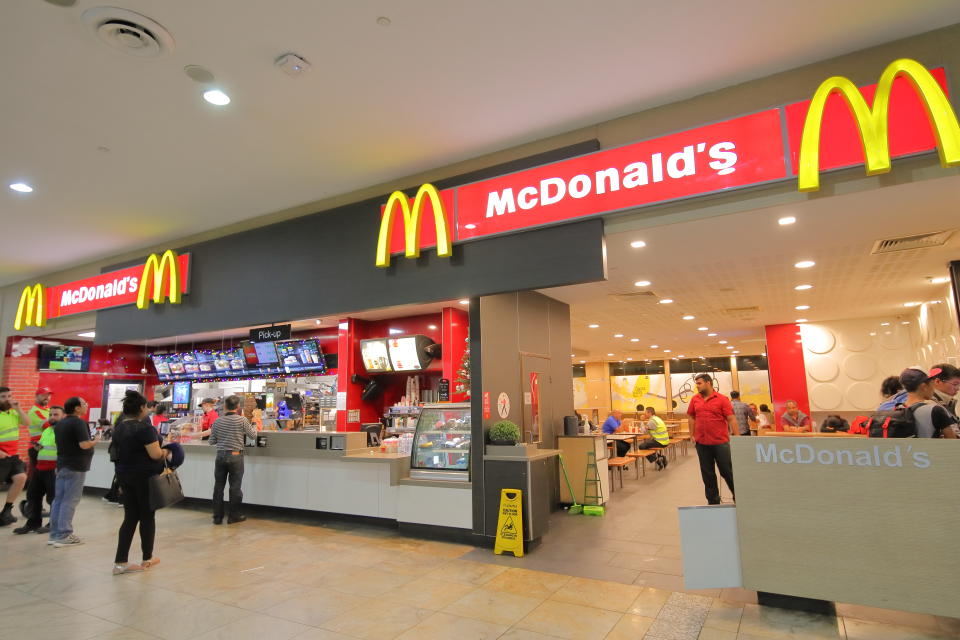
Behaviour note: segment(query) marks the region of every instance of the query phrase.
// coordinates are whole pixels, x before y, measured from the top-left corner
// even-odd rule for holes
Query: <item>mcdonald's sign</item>
[[[144,264],[113,271],[82,280],[49,287],[37,284],[24,288],[14,321],[14,330],[20,331],[29,326],[44,327],[47,320],[81,313],[134,304],[141,309],[147,308],[151,302],[158,304],[167,299],[173,304],[178,304],[189,290],[190,254],[179,255],[171,249],[161,254],[154,254],[148,257]]]
[[[944,69],[929,70],[913,59],[898,59],[888,65],[882,73],[878,84],[860,89],[846,77],[834,76],[820,84],[811,101],[785,107],[800,192],[819,190],[821,170],[864,163],[868,176],[891,171],[891,158],[925,152],[937,148],[943,167],[960,166],[960,127],[947,95]],[[828,103],[828,99],[836,94],[843,100]],[[830,157],[825,159],[821,149],[822,144],[828,147],[825,151]],[[890,108],[892,103],[897,104],[894,113]],[[872,96],[872,107],[867,101]]]
[[[445,257],[452,255],[452,236],[451,225],[447,212],[453,209],[433,184],[422,184],[412,201],[402,191],[393,191],[383,208],[376,252],[376,267],[389,267],[391,253],[403,253],[408,258],[419,258],[421,246],[436,246],[438,256]],[[393,231],[397,221],[393,218],[398,208],[402,214],[401,220],[403,227],[402,250],[398,252]],[[428,204],[433,215],[434,225],[422,230],[422,221],[424,209]],[[423,238],[420,231],[424,231]]]
[[[24,287],[19,303],[14,322],[15,330],[20,331],[26,326],[42,327],[46,325],[46,289],[38,283],[32,286]]]

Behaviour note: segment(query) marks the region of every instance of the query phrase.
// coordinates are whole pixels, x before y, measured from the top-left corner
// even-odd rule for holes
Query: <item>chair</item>
[[[629,465],[631,461],[630,457],[616,457],[608,459],[608,467],[611,477],[611,491],[615,491],[615,486],[613,480],[613,473],[614,469],[617,469],[619,476],[621,488],[623,488],[623,468]]]

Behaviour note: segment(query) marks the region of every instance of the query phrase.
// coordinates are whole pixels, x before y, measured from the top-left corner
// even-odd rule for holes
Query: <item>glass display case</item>
[[[412,446],[411,457],[411,478],[469,482],[469,462],[471,438],[470,403],[442,403],[440,404],[425,404],[421,409]]]

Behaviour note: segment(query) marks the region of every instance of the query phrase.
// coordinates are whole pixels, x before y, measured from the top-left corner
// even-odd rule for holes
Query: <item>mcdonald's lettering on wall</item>
[[[20,331],[29,326],[43,327],[51,319],[87,312],[134,304],[141,309],[146,309],[152,300],[155,305],[167,300],[176,305],[189,290],[190,254],[178,255],[171,249],[160,255],[154,254],[148,257],[144,264],[106,273],[79,281],[48,287],[38,283],[24,288],[14,322],[14,330]]]

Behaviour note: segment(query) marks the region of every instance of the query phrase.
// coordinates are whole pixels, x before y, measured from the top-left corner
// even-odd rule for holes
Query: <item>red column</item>
[[[363,385],[351,383],[351,376],[356,373],[361,362],[359,350],[358,321],[352,318],[348,318],[339,320],[338,329],[338,375],[337,386],[338,396],[337,431],[360,431],[360,422],[348,422],[348,411],[360,408]],[[346,403],[342,403],[345,393]]]
[[[773,411],[778,421],[787,400],[795,400],[803,412],[810,415],[806,376],[800,327],[796,324],[782,324],[765,326],[768,367],[771,385],[771,394],[774,405]]]
[[[451,308],[442,308],[441,342],[442,346],[442,377],[450,381],[450,401],[455,402],[463,402],[468,400],[468,395],[461,393],[456,393],[456,379],[467,344],[465,341],[469,334],[469,314],[461,309]]]

